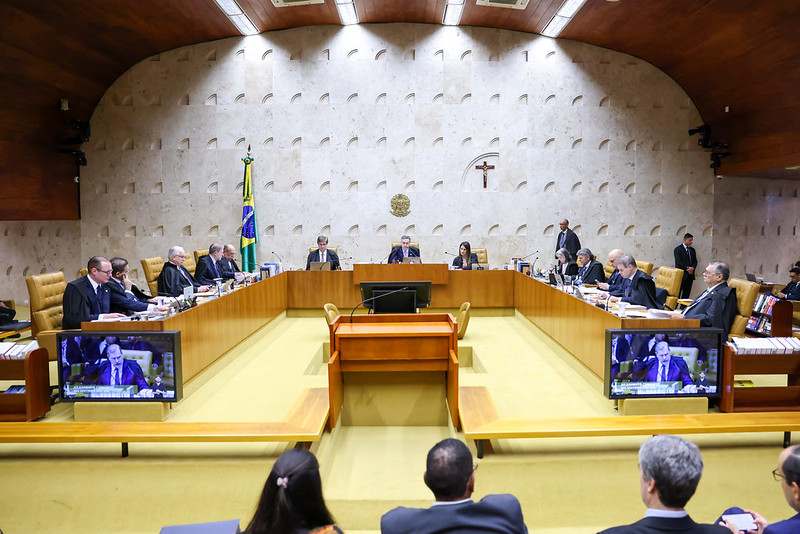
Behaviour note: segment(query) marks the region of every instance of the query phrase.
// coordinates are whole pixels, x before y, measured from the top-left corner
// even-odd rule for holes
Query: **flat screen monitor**
[[[60,400],[69,402],[84,401],[97,401],[178,402],[182,397],[182,373],[180,331],[141,332],[123,331],[65,331],[57,334],[57,352]]]
[[[373,309],[374,303],[379,299],[393,298],[390,296],[385,296],[388,292],[397,291],[413,291],[415,294],[415,308],[430,307],[431,297],[431,281],[371,281],[369,282],[361,282],[360,287],[362,299],[366,308]],[[382,291],[381,296],[374,293],[377,291]]]
[[[384,313],[416,313],[417,308],[416,303],[416,291],[411,289],[397,291],[379,290],[373,290],[373,297],[376,299],[372,302],[373,306],[373,312],[377,314]]]
[[[609,399],[653,397],[719,397],[721,393],[721,375],[724,337],[721,329],[709,328],[690,328],[686,329],[606,329],[604,392]]]

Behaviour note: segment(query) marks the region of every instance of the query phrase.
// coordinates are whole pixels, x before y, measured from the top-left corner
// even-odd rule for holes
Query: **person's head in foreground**
[[[682,510],[694,493],[702,476],[703,462],[699,449],[696,445],[677,436],[669,435],[659,435],[648,439],[639,449],[639,465],[641,472],[641,498],[648,509],[665,509]]]

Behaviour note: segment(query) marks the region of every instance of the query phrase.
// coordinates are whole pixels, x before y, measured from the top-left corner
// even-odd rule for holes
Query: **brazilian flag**
[[[249,155],[242,160],[245,166],[244,173],[243,200],[242,221],[242,228],[240,244],[242,263],[241,269],[245,272],[252,272],[257,270],[256,252],[257,234],[256,213],[255,215],[251,173],[251,165],[254,160]]]

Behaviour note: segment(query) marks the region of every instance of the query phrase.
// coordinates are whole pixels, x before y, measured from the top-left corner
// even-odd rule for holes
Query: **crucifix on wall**
[[[475,168],[479,170],[483,170],[483,185],[484,189],[487,188],[488,170],[496,168],[494,165],[488,165],[487,161],[484,161],[482,165],[477,165]]]

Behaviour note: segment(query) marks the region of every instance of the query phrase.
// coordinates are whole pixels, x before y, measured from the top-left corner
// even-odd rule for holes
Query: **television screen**
[[[386,313],[416,313],[417,308],[416,303],[416,292],[412,289],[398,291],[374,290],[372,295],[376,298],[373,302],[373,310],[375,314]]]
[[[605,373],[604,390],[609,399],[676,396],[695,396],[716,397],[721,394],[722,347],[723,335],[721,330],[709,328],[692,328],[688,329],[606,329]]]
[[[392,298],[387,294],[393,291],[415,291],[416,308],[420,308],[430,306],[431,298],[431,281],[371,281],[369,282],[360,282],[360,287],[363,303],[366,308],[373,308],[375,302],[379,299]]]
[[[175,402],[182,399],[181,348],[179,331],[134,332],[130,331],[67,331],[58,333],[57,356],[59,371],[59,392],[61,401],[124,401]]]

